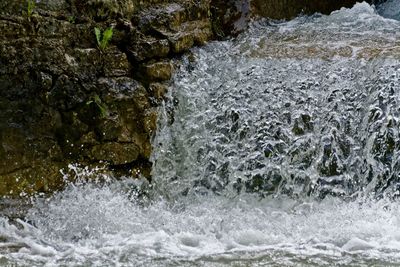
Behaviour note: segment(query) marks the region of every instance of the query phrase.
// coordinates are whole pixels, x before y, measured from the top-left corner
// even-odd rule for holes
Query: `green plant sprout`
[[[102,33],[100,29],[96,27],[94,29],[97,42],[98,46],[101,51],[104,51],[107,47],[113,35],[113,28],[111,27],[108,28]]]
[[[74,16],[69,16],[68,19],[69,23],[74,24],[75,24],[76,17]]]
[[[27,5],[27,16],[29,19],[32,15],[35,8],[35,0],[28,0]]]
[[[107,117],[109,113],[108,110],[107,106],[105,105],[97,94],[96,93],[93,97],[93,100],[88,101],[86,104],[89,105],[93,103],[99,108],[101,114],[101,118],[103,118]]]

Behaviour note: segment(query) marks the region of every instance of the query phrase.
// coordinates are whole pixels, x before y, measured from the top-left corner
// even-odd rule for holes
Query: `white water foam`
[[[56,265],[69,266],[86,265],[95,266],[179,266],[188,263],[213,266],[218,265],[229,265],[237,261],[250,263],[255,259],[264,264],[275,264],[284,262],[288,266],[293,266],[308,262],[320,266],[330,266],[334,263],[350,266],[354,264],[370,264],[377,260],[382,263],[397,263],[400,259],[400,221],[399,204],[387,201],[344,202],[336,198],[327,198],[320,202],[304,199],[300,202],[285,197],[260,199],[252,195],[243,195],[230,199],[213,196],[182,199],[179,203],[174,204],[161,200],[145,206],[135,205],[127,195],[113,190],[108,186],[98,186],[88,184],[69,188],[53,197],[46,205],[33,208],[26,218],[30,223],[21,221],[11,224],[4,218],[0,220],[0,236],[3,241],[1,249],[8,252],[5,256],[9,261],[32,266],[52,266]]]

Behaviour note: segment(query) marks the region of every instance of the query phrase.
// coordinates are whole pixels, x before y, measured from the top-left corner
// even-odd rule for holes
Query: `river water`
[[[257,21],[252,23],[249,30],[232,40],[211,43],[204,47],[195,49],[183,59],[182,67],[171,83],[169,99],[161,109],[158,132],[154,140],[153,184],[127,178],[117,181],[109,177],[101,177],[101,182],[78,182],[49,198],[37,197],[23,219],[0,218],[0,265],[37,266],[331,266],[400,266],[400,204],[398,200],[400,184],[400,21],[400,0],[387,2],[376,9],[365,3],[357,4],[351,9],[343,9],[328,16],[318,15],[300,17],[288,22]],[[72,171],[83,180],[92,171],[71,166]]]

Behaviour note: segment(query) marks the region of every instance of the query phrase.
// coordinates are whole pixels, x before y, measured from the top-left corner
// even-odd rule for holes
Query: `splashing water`
[[[0,264],[15,264],[33,266],[330,266],[400,266],[400,230],[399,204],[397,200],[400,165],[399,121],[400,117],[400,22],[382,17],[369,4],[361,3],[350,9],[343,9],[328,16],[314,15],[279,24],[268,21],[254,22],[248,31],[234,40],[213,43],[195,50],[186,60],[171,87],[172,100],[161,113],[159,129],[154,142],[154,183],[147,200],[138,200],[134,189],[143,185],[127,177],[121,181],[107,180],[100,183],[73,184],[48,199],[37,198],[23,220],[0,218]],[[168,120],[171,108],[174,113],[174,123]],[[382,5],[378,12],[386,16]]]
[[[173,127],[166,127],[160,130],[158,145],[162,148],[155,154],[156,172],[162,179],[161,183],[168,188],[163,192],[176,193],[177,189],[205,191],[212,190],[217,192],[238,191],[284,194],[299,196],[318,195],[322,197],[328,194],[347,196],[383,192],[389,187],[396,191],[397,176],[400,170],[398,121],[399,117],[400,96],[396,90],[400,85],[400,72],[399,22],[385,19],[376,14],[372,7],[363,2],[350,10],[346,9],[334,13],[327,17],[303,17],[284,24],[272,25],[267,22],[260,22],[254,25],[246,35],[233,42],[215,43],[195,52],[197,59],[193,67],[190,63],[174,83],[176,101],[181,103],[176,110],[177,121]]]
[[[214,196],[204,199],[190,200],[184,199],[181,203],[174,205],[164,201],[159,201],[147,207],[136,206],[123,195],[119,195],[108,188],[95,188],[90,184],[77,188],[69,189],[54,198],[42,215],[37,214],[38,208],[32,210],[27,217],[34,220],[35,227],[19,220],[19,228],[2,219],[0,223],[2,238],[7,239],[7,246],[3,248],[7,255],[8,260],[38,266],[69,265],[73,266],[80,265],[108,266],[117,264],[129,266],[192,266],[196,264],[210,266],[229,266],[235,263],[251,264],[257,262],[279,266],[305,264],[324,266],[331,266],[333,262],[345,265],[379,262],[384,263],[395,263],[399,261],[398,254],[400,243],[398,204],[382,202],[374,203],[346,203],[337,199],[329,198],[320,203],[305,199],[301,203],[285,198],[260,200],[250,196],[234,199],[224,199]]]
[[[389,0],[383,3],[378,7],[378,11],[382,16],[393,19],[400,20],[400,1],[398,0]]]

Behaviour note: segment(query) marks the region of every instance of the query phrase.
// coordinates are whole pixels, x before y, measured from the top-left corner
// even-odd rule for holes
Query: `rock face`
[[[307,1],[255,0],[251,3],[246,0],[106,0],[42,0],[28,8],[28,0],[0,1],[0,4],[0,148],[0,195],[18,196],[22,193],[49,192],[62,188],[64,184],[60,170],[72,162],[92,166],[102,164],[121,174],[150,176],[151,139],[156,127],[157,114],[156,109],[163,99],[167,86],[166,82],[171,78],[174,68],[173,59],[197,45],[201,45],[213,38],[226,36],[242,29],[251,13],[276,18],[292,17],[304,7],[311,12],[320,10],[324,12],[355,1],[348,0],[334,1]],[[105,49],[99,49],[94,32],[95,27],[102,30],[113,27],[113,37]]]
[[[163,98],[166,90],[166,81],[170,79],[174,68],[171,58],[211,39],[213,35],[209,15],[209,1],[146,1],[145,5],[137,1],[70,1],[42,0],[28,13],[27,1],[1,1],[0,29],[2,33],[0,42],[0,195],[17,195],[24,192],[52,191],[63,187],[63,179],[59,170],[71,163],[94,165],[102,164],[128,175],[143,174],[149,178],[151,165],[148,159],[151,152],[150,140],[155,130],[157,117],[156,108]],[[103,50],[99,49],[94,32],[95,27],[103,30],[113,26],[113,37],[110,44]]]

